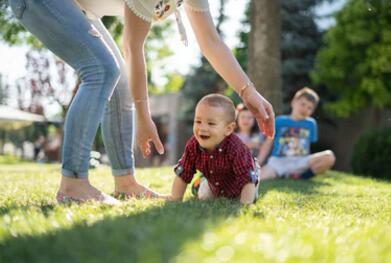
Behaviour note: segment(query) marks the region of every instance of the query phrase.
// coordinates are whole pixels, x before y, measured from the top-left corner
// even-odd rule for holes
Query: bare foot
[[[62,176],[60,185],[59,189],[57,193],[57,201],[60,203],[69,201],[72,202],[98,201],[99,202],[111,205],[119,204],[119,201],[105,194],[98,190],[90,184],[88,179],[69,178],[69,177]]]
[[[114,196],[119,198],[120,199],[127,199],[132,197],[141,198],[164,198],[165,197],[144,186],[138,183],[134,177],[134,176],[130,175],[126,175],[124,176],[116,176],[114,177],[115,181],[115,191]]]

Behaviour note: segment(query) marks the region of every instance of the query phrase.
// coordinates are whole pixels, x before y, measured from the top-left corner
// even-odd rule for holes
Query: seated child
[[[319,98],[316,92],[309,88],[305,87],[297,91],[291,103],[292,110],[289,116],[285,115],[276,117],[276,135],[274,141],[273,150],[271,156],[268,161],[266,166],[262,167],[261,174],[261,180],[277,178],[278,177],[286,177],[296,179],[308,179],[329,169],[334,165],[335,161],[334,153],[330,150],[319,152],[314,154],[310,154],[310,143],[317,141],[317,125],[315,119],[310,117],[319,102]],[[271,144],[265,143],[264,146],[269,148],[266,150],[270,153]]]
[[[235,133],[250,149],[252,153],[253,157],[257,158],[259,164],[261,166],[268,156],[269,152],[268,147],[262,147],[263,144],[266,143],[272,144],[273,143],[271,139],[267,139],[265,135],[260,132],[258,125],[254,116],[248,108],[243,104],[238,104],[236,108],[236,124]]]
[[[240,202],[244,204],[250,204],[256,201],[259,172],[259,167],[254,160],[248,147],[233,133],[235,128],[235,108],[231,100],[223,95],[215,94],[211,94],[202,98],[198,103],[196,107],[193,128],[193,135],[187,142],[184,154],[176,166],[174,170],[177,175],[174,180],[170,200],[182,200],[184,194],[187,186],[192,180],[197,170],[202,173],[206,180],[201,181],[197,194],[198,198],[202,200],[210,198],[224,197],[229,198],[240,198]]]

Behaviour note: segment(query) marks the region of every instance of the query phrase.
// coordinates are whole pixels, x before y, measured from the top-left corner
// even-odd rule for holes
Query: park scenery
[[[29,23],[36,0],[0,0],[0,262],[290,262],[356,262],[381,263],[391,262],[391,0],[255,0],[113,1],[107,10],[114,10],[114,2],[125,7],[137,2],[146,8],[152,2],[154,19],[143,47],[148,99],[139,96],[128,103],[136,112],[133,119],[121,118],[121,124],[131,137],[124,146],[107,140],[107,134],[120,139],[126,135],[114,125],[107,127],[103,120],[94,137],[91,149],[87,149],[86,164],[89,183],[107,195],[95,194],[96,198],[65,196],[64,177],[73,182],[87,178],[66,169],[67,151],[86,138],[72,144],[63,139],[75,137],[80,126],[65,129],[73,113],[81,127],[98,115],[98,109],[83,119],[82,110],[74,110],[84,91],[94,89],[85,85],[86,80],[21,24]],[[194,128],[202,122],[195,108],[202,97],[212,93],[222,94],[236,106],[236,128],[211,150],[201,142],[213,137],[213,128]],[[229,183],[236,182],[228,167],[219,167],[224,173],[199,163],[211,164],[219,152],[225,153],[225,141],[234,136],[248,152],[253,169],[248,171],[250,180],[235,197],[224,194],[223,181],[216,181],[216,174],[223,174]],[[71,0],[73,8],[94,25],[88,33],[93,40],[105,39],[95,27],[99,18],[127,63],[136,48],[126,46],[128,14],[115,15],[112,11],[92,17],[85,0]],[[257,124],[253,108],[246,97],[253,87],[270,103],[276,116],[274,139],[264,135],[265,127]],[[134,166],[130,171],[145,189],[136,195],[120,193],[117,186],[122,156],[113,154],[113,148],[127,149]],[[146,106],[165,151],[161,155],[155,145],[143,150],[138,146],[141,104]],[[229,49],[211,50],[202,40],[202,31],[197,24],[207,24],[196,19],[209,11],[217,33]],[[175,198],[175,190],[193,160],[196,175],[187,187],[182,198]],[[189,142],[194,132],[197,148],[201,157],[190,158]],[[246,203],[243,192],[248,185],[258,193]],[[134,15],[139,28],[146,22],[135,4]],[[208,116],[207,126],[219,126],[215,116]],[[117,117],[121,108],[109,108],[105,111]],[[113,103],[119,93],[114,93],[103,105]],[[211,192],[209,198],[201,198],[206,185]],[[240,85],[237,80],[246,75],[250,81]],[[62,36],[46,32],[51,40]],[[59,0],[43,1],[53,7]],[[106,197],[116,203],[103,202]],[[238,160],[244,163],[245,153]],[[197,137],[198,129],[205,130]],[[177,9],[171,14],[172,4]],[[307,94],[301,96],[304,87]]]

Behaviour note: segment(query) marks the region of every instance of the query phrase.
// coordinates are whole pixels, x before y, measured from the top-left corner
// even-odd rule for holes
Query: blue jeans
[[[134,107],[128,86],[125,63],[114,41],[100,20],[93,21],[88,19],[76,4],[71,0],[8,0],[15,15],[27,30],[36,36],[49,49],[76,70],[81,82],[79,89],[68,110],[64,126],[64,138],[62,152],[62,175],[75,178],[87,178],[88,174],[90,152],[99,124],[101,124],[104,143],[111,163],[113,175],[117,176],[130,174],[134,174],[133,140],[133,119]]]

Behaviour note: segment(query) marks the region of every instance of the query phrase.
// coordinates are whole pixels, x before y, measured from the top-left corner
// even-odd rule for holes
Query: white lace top
[[[164,19],[176,11],[178,7],[184,4],[195,11],[208,11],[209,7],[208,0],[75,0],[86,13],[89,18],[99,18],[105,15],[110,16],[123,16],[124,1],[130,9],[139,17],[146,21],[150,22],[162,20]]]
[[[168,17],[170,14],[175,13],[179,31],[181,36],[181,39],[186,46],[187,44],[187,38],[185,29],[183,25],[181,16],[178,9],[183,3],[189,8],[198,12],[204,12],[209,10],[208,0],[76,0],[76,2],[89,18],[96,19],[105,15],[110,16],[123,16],[124,2],[135,15],[148,22],[160,21]]]

